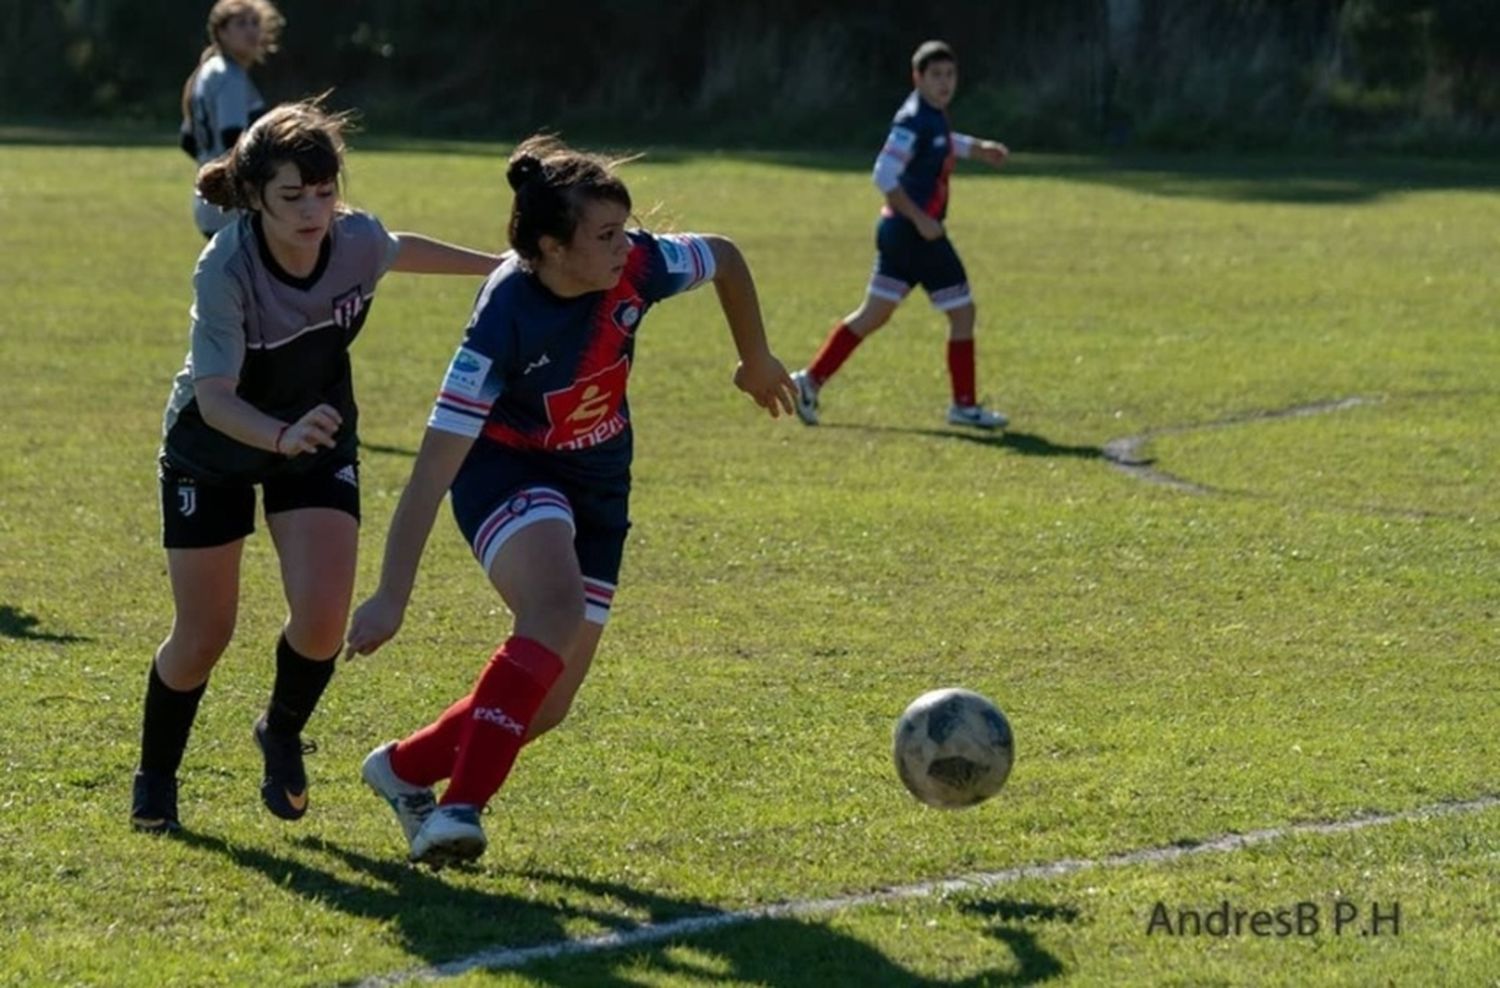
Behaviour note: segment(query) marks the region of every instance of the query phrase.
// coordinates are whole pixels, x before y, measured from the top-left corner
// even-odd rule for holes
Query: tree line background
[[[1372,146],[1420,150],[1500,144],[1500,0],[947,0],[929,5],[903,0],[284,0],[278,5],[288,20],[280,51],[254,73],[271,102],[334,88],[333,105],[360,109],[367,128],[418,135],[508,139],[544,126],[594,138],[775,146],[868,146],[908,88],[908,53],[925,37],[949,39],[960,58],[961,86],[954,113],[958,126],[1031,148]],[[181,85],[203,45],[208,2],[189,0],[0,0],[0,120],[129,120],[175,128]]]

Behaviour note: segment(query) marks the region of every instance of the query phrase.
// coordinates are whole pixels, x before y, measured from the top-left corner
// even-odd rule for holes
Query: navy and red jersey
[[[697,287],[715,276],[714,256],[705,238],[691,234],[654,235],[639,229],[628,232],[632,244],[621,279],[614,288],[568,299],[555,295],[513,255],[508,255],[481,289],[463,341],[451,362],[428,426],[521,450],[546,452],[568,457],[591,475],[614,475],[628,468],[631,455],[630,426],[626,387],[640,321],[654,303]]]
[[[925,101],[917,91],[913,91],[897,111],[875,167],[875,179],[882,192],[889,192],[898,184],[921,210],[939,220],[945,219],[949,194],[949,179],[957,157],[965,156],[967,137],[952,133],[947,113]],[[884,215],[894,215],[887,206]]]

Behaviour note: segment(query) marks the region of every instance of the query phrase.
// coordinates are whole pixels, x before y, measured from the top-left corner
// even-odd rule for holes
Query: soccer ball
[[[1013,736],[1009,723],[998,707],[984,696],[966,689],[948,688],[925,693],[911,703],[896,722],[893,742],[895,767],[904,785],[921,802],[943,809],[956,809],[976,805],[994,795],[1005,784],[1014,756]]]

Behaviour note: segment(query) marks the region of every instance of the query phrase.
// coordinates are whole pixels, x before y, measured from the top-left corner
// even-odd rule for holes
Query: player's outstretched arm
[[[409,480],[393,516],[386,542],[380,583],[375,593],[360,605],[352,618],[346,641],[345,658],[372,653],[396,634],[402,624],[420,561],[440,504],[474,442],[474,438],[429,427],[425,434]]]
[[[714,284],[740,359],[734,378],[735,386],[748,394],[774,417],[793,413],[795,388],[786,369],[770,350],[755,286],[749,267],[737,245],[727,238],[709,234],[704,238],[712,249],[715,265]]]
[[[959,156],[983,161],[994,167],[1001,167],[1007,161],[1010,152],[1006,145],[996,141],[974,137],[959,133],[953,133],[954,147]]]
[[[416,233],[398,232],[393,234],[400,245],[391,270],[407,273],[432,274],[488,275],[500,262],[500,256],[446,243]]]

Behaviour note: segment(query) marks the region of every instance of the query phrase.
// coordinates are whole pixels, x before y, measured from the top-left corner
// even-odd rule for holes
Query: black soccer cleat
[[[270,730],[263,714],[255,723],[253,733],[264,759],[264,774],[260,789],[262,800],[272,814],[284,820],[298,820],[305,814],[308,806],[308,785],[302,756],[317,751],[316,742],[302,741],[299,735],[285,735]]]
[[[182,830],[178,815],[177,792],[177,779],[171,775],[138,769],[134,776],[131,818],[132,827],[139,832],[154,834],[169,834]]]

